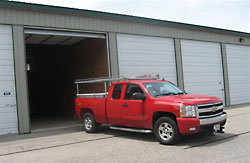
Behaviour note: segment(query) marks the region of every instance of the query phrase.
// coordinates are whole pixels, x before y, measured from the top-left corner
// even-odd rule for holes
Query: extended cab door
[[[136,100],[132,98],[132,95],[135,93],[139,92],[144,94],[144,93],[140,87],[138,85],[134,84],[128,84],[126,88],[126,89],[123,102],[122,103],[122,109],[121,113],[122,123],[123,126],[134,127],[144,127],[145,125],[145,102],[141,100]]]
[[[111,90],[111,94],[112,93],[107,100],[106,109],[107,119],[109,123],[109,124],[116,125],[122,125],[121,118],[122,105],[124,102],[122,98],[122,93],[124,89],[123,90],[124,85],[122,84],[117,84],[113,86],[113,90]]]

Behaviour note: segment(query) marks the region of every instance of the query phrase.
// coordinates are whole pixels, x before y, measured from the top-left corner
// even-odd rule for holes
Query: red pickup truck
[[[208,131],[212,133],[215,131],[222,132],[228,115],[223,111],[223,104],[221,99],[217,97],[193,94],[189,94],[180,89],[169,81],[161,80],[154,80],[148,79],[136,80],[126,80],[113,82],[109,89],[109,91],[105,93],[85,94],[80,94],[78,88],[78,84],[89,82],[79,80],[75,82],[77,85],[77,96],[75,100],[75,110],[78,117],[83,123],[83,127],[88,133],[96,132],[100,124],[109,124],[111,128],[130,131],[148,133],[153,132],[157,140],[162,144],[176,144],[181,134],[195,134],[202,131]],[[99,80],[105,82],[110,80]]]

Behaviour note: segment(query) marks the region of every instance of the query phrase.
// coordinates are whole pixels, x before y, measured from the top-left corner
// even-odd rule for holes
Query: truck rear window
[[[118,84],[116,85],[115,85],[112,95],[112,99],[120,99],[123,86],[123,84]]]

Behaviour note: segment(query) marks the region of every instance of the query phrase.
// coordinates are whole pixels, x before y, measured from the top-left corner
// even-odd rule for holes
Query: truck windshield
[[[143,83],[144,86],[152,97],[158,97],[162,96],[175,95],[186,94],[186,93],[173,84],[169,82],[149,82],[147,83]]]

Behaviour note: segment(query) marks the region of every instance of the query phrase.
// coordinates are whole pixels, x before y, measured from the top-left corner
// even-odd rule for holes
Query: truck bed
[[[106,109],[105,111],[106,105],[106,100],[105,93],[94,93],[90,94],[77,94],[77,98],[75,100],[75,105],[76,113],[79,119],[82,119],[82,115],[81,110],[87,109],[91,109],[95,117],[97,122],[100,123],[107,123],[106,114]]]

